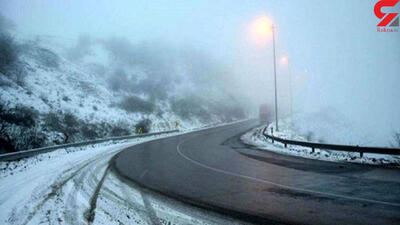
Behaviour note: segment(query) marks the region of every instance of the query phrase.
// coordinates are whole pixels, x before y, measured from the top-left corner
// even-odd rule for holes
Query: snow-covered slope
[[[7,102],[8,107],[13,107],[19,104],[34,108],[41,113],[47,113],[60,110],[73,113],[81,119],[91,122],[101,122],[116,123],[120,121],[126,122],[131,121],[137,121],[144,116],[140,113],[130,113],[120,108],[115,106],[125,96],[122,94],[114,93],[107,88],[107,82],[104,77],[91,73],[46,49],[29,47],[20,58],[25,64],[27,71],[23,86],[15,85],[8,87],[2,87],[1,98],[1,102]],[[47,54],[58,59],[57,66],[51,67],[45,67],[39,58],[47,57],[43,54]],[[155,122],[153,125],[155,130],[164,128],[163,121],[159,117],[156,121],[153,117]],[[171,123],[178,118],[168,115],[167,117],[171,116]],[[151,119],[154,115],[150,114]]]
[[[63,56],[61,47],[53,43],[33,41],[25,41],[18,44],[19,56],[11,72],[0,73],[0,101],[3,111],[0,122],[7,125],[0,133],[3,143],[12,142],[16,150],[100,137],[118,135],[137,132],[139,126],[143,130],[157,131],[175,129],[187,130],[206,125],[238,119],[243,119],[244,114],[235,112],[235,107],[226,107],[231,110],[225,114],[222,102],[232,103],[231,95],[227,98],[223,96],[216,98],[202,97],[203,93],[192,92],[186,95],[176,88],[169,87],[161,92],[157,92],[166,85],[186,88],[194,84],[173,80],[182,75],[164,75],[154,62],[146,62],[136,67],[131,67],[121,64],[121,70],[93,63],[78,62]],[[22,111],[32,115],[33,122],[26,129],[15,121],[15,117]],[[22,141],[21,136],[26,136],[29,132],[32,137]],[[26,114],[22,114],[20,123],[26,120]],[[165,67],[172,72],[178,73],[181,71]],[[113,62],[112,66],[116,68],[117,63]],[[141,55],[137,53],[139,63]],[[209,85],[210,89],[219,89]],[[165,58],[158,61],[164,63]]]

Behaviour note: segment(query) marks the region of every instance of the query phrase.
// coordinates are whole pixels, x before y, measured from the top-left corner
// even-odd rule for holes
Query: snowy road
[[[14,163],[1,163],[0,184],[0,224],[7,224],[112,224],[206,224],[237,223],[231,219],[212,213],[193,208],[165,197],[142,189],[132,184],[123,181],[109,169],[109,161],[115,154],[128,147],[144,141],[155,139],[154,138],[145,138],[127,142],[109,143],[81,148],[70,148],[44,154]]]
[[[116,156],[113,166],[121,175],[150,189],[181,200],[204,207],[209,207],[219,212],[257,224],[361,224],[399,224],[400,212],[400,170],[392,168],[346,163],[337,163],[303,158],[266,151],[257,150],[241,142],[240,137],[259,123],[250,120],[238,123],[153,141],[131,147]]]
[[[277,224],[330,224],[334,221],[340,224],[397,224],[400,204],[400,170],[361,165],[336,163],[307,159],[250,149],[240,141],[241,134],[255,125],[257,121],[248,121],[179,135],[162,135],[121,142],[110,142],[91,146],[63,149],[11,163],[0,162],[0,224],[14,225],[37,224],[214,224],[246,224],[235,217],[249,222],[268,221]],[[202,209],[211,207],[222,214]],[[177,197],[181,202],[165,196]]]

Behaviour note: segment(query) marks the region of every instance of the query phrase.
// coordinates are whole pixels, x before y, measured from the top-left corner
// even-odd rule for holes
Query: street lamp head
[[[261,17],[257,19],[256,19],[253,24],[255,31],[258,35],[269,35],[272,29],[272,24],[270,20],[266,17]]]
[[[285,56],[283,56],[280,61],[282,65],[288,65],[288,58]]]
[[[258,44],[263,45],[270,41],[274,27],[272,21],[268,18],[269,17],[263,16],[256,19],[251,23],[250,28],[250,34],[253,41]]]

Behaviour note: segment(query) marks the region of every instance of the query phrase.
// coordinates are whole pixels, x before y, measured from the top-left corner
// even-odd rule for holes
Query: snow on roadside
[[[115,142],[109,142],[81,147],[74,147],[62,149],[13,162],[0,162],[0,224],[38,224],[43,223],[82,224],[83,214],[78,211],[86,209],[93,190],[100,179],[102,172],[107,166],[110,159],[121,150],[138,143],[161,137],[167,136],[172,134],[165,134],[155,136]],[[90,190],[85,191],[85,187]]]
[[[59,160],[61,161],[66,160],[68,161],[71,153],[91,151],[100,152],[105,148],[114,145],[118,147],[124,146],[121,144],[132,144],[137,142],[137,140],[130,141],[128,140],[123,140],[121,141],[110,141],[102,143],[82,146],[78,147],[74,147],[62,148],[49,152],[26,158],[21,159],[16,161],[4,162],[0,162],[0,179],[10,176],[17,175],[26,171],[36,166],[41,166],[44,164],[48,163],[48,161]]]
[[[142,188],[129,182],[124,181],[108,168],[110,159],[121,150],[139,143],[165,137],[177,135],[173,133],[121,141],[114,141],[81,147],[74,147],[61,149],[13,162],[0,162],[0,224],[7,224],[11,225],[22,224],[26,225],[35,224],[105,224],[109,225],[134,224],[246,224],[242,222],[213,212],[188,205]],[[178,134],[189,133],[189,130]],[[95,205],[93,209],[93,199],[95,199]],[[208,129],[203,127],[195,130]],[[223,126],[231,123],[218,125]]]
[[[60,148],[60,149],[30,157],[21,159],[16,161],[4,162],[0,162],[0,179],[6,177],[18,174],[31,168],[42,163],[44,163],[48,160],[55,160],[59,159],[62,160],[71,153],[83,151],[101,151],[98,149],[110,146],[119,146],[124,143],[129,145],[130,144],[132,145],[138,142],[155,139],[155,138],[173,135],[179,134],[183,134],[201,130],[208,129],[212,127],[217,127],[229,125],[246,121],[248,119],[238,120],[238,121],[223,123],[214,123],[212,124],[194,127],[188,127],[185,129],[179,131],[179,133],[163,134],[140,138],[115,141],[110,141],[101,143],[82,146],[76,147]]]
[[[381,165],[400,166],[400,157],[396,156],[380,154],[365,153],[361,159],[359,153],[346,152],[320,149],[315,149],[314,154],[310,148],[302,147],[303,146],[288,145],[286,149],[283,144],[278,142],[273,142],[265,137],[262,132],[265,127],[265,125],[253,129],[242,136],[241,139],[244,143],[255,146],[262,150],[270,151],[288,155],[319,160],[338,162],[345,162],[365,164],[376,165]],[[279,123],[280,127],[280,131],[276,133],[274,123],[270,124],[267,128],[267,132],[270,134],[272,128],[274,128],[274,136],[281,137],[279,138],[303,141],[307,141],[307,138],[297,134],[290,128],[290,120],[284,120]]]

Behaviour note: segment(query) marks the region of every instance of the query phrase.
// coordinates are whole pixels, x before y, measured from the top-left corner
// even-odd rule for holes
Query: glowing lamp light
[[[266,17],[262,17],[254,21],[254,26],[255,32],[260,35],[268,35],[270,34],[272,25],[270,21]]]
[[[268,17],[264,16],[263,16],[254,20],[250,25],[250,34],[251,38],[256,44],[263,45],[267,43],[272,37],[272,27],[273,25],[271,21]]]
[[[288,63],[288,58],[284,56],[283,56],[280,61],[282,65],[287,65]]]

